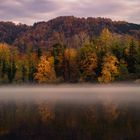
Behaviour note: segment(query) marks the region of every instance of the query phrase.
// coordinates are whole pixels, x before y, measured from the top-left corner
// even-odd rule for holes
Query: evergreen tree
[[[42,55],[42,49],[39,47],[37,51],[37,55],[39,59],[40,59],[40,58]]]
[[[59,44],[55,44],[54,46],[53,44],[53,50],[54,64],[54,70],[55,68],[56,76],[59,78],[63,78],[64,81],[65,78],[65,73],[64,75],[65,71],[64,73],[65,69],[65,58],[64,54],[65,50],[66,47],[63,45]]]
[[[136,46],[134,40],[132,39],[129,46],[129,50],[127,58],[128,67],[128,71],[131,73],[135,73],[136,57]]]
[[[12,83],[15,77],[16,73],[17,70],[15,61],[13,60],[8,64],[7,68],[7,72],[8,80],[11,84]]]

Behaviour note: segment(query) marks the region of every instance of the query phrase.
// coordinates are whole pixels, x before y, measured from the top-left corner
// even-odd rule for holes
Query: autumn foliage
[[[71,83],[80,82],[92,82],[107,83],[115,81],[136,79],[140,77],[140,42],[139,40],[131,36],[127,35],[122,36],[118,34],[113,34],[108,28],[104,28],[99,36],[92,38],[90,38],[87,34],[82,32],[80,35],[76,35],[74,40],[75,40],[77,47],[73,47],[70,43],[67,47],[65,40],[66,41],[63,34],[55,34],[56,40],[49,49],[45,49],[42,45],[37,49],[33,49],[32,46],[27,46],[26,51],[27,52],[23,52],[16,46],[9,45],[5,43],[0,43],[0,83],[48,83],[73,82]]]
[[[116,76],[119,75],[119,71],[118,66],[119,63],[116,57],[110,54],[108,54],[103,58],[103,62],[101,74],[102,74],[101,77],[98,78],[99,82],[107,83],[113,81],[114,81]]]
[[[50,82],[54,81],[56,79],[55,72],[53,67],[54,59],[53,57],[49,57],[47,58],[46,56],[42,56],[40,61],[37,67],[37,72],[35,74],[35,78],[39,83]]]

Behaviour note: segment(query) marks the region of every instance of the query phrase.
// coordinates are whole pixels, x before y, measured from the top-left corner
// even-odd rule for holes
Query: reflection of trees
[[[71,105],[61,104],[56,103],[44,102],[39,101],[38,103],[0,103],[0,138],[3,136],[15,136],[19,139],[28,139],[39,139],[43,140],[47,138],[50,139],[68,139],[66,138],[81,140],[85,140],[100,139],[107,140],[130,139],[138,140],[140,132],[140,115],[139,111],[140,109],[137,105],[131,106],[124,104],[124,106],[121,106],[112,102],[101,103],[99,104],[94,103],[90,105],[80,105],[75,104]]]
[[[119,118],[119,113],[120,113],[118,109],[118,106],[114,103],[110,102],[112,103],[106,104],[102,107],[104,107],[104,111],[106,120],[110,121],[108,122],[112,122],[116,120],[117,120],[118,116]]]
[[[53,119],[54,119],[55,115],[54,117],[54,111],[53,106],[52,106],[49,104],[45,102],[41,103],[39,103],[37,109],[38,112],[41,118],[41,121],[44,123],[46,123]]]

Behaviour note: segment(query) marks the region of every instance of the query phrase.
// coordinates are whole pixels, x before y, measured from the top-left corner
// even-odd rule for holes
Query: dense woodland
[[[92,82],[107,83],[115,81],[125,81],[139,79],[140,77],[140,25],[125,22],[115,21],[114,22],[109,19],[97,18],[82,18],[82,19],[69,16],[71,17],[59,17],[55,19],[45,22],[36,23],[32,26],[22,25],[23,24],[16,25],[10,22],[0,22],[0,83],[49,83],[72,82],[72,83],[79,82]]]

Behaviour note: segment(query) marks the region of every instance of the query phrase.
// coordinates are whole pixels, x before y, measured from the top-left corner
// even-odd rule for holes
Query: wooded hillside
[[[95,82],[106,83],[115,81],[130,80],[134,80],[140,78],[140,25],[125,22],[117,21],[113,21],[109,19],[99,18],[76,18],[72,16],[67,17],[59,17],[55,19],[45,22],[36,23],[32,26],[23,25],[23,24],[16,25],[10,22],[0,22],[0,82],[2,83],[15,82],[13,83],[28,82],[50,83],[55,82]]]

